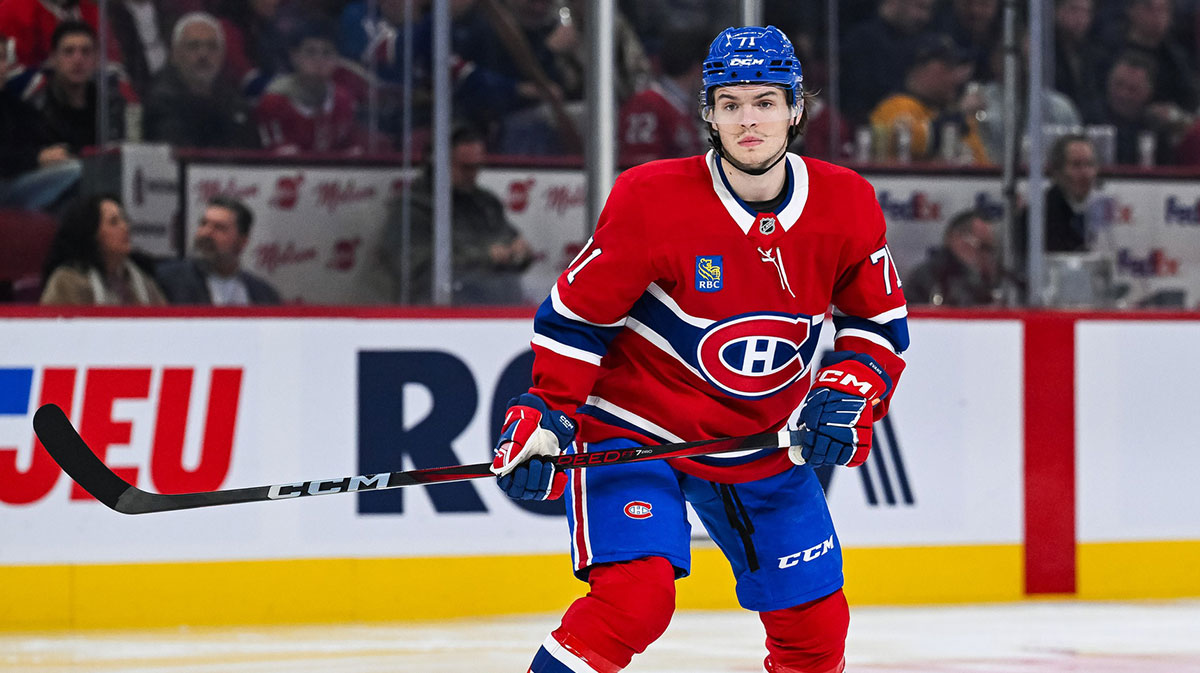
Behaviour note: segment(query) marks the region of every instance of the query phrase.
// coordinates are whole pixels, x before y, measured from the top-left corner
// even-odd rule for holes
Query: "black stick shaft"
[[[34,417],[35,432],[48,453],[72,479],[102,503],[121,513],[136,514],[252,502],[294,499],[299,497],[389,489],[407,486],[445,483],[491,477],[490,463],[451,466],[234,489],[182,494],[156,494],[139,489],[120,478],[101,461],[79,435],[63,411],[57,405],[47,404],[38,409]],[[796,431],[782,431],[740,437],[622,448],[556,456],[552,459],[561,469],[578,469],[646,461],[771,448],[785,448],[799,443]]]

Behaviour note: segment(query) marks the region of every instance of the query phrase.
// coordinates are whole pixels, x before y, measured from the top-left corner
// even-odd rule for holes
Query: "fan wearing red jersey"
[[[701,110],[714,149],[702,156],[651,162],[623,172],[610,193],[594,236],[558,280],[535,316],[533,384],[506,416],[493,469],[503,490],[513,499],[555,498],[564,481],[544,455],[800,428],[800,447],[571,471],[565,489],[574,572],[591,590],[573,604],[533,658],[532,673],[618,672],[665,631],[674,610],[674,581],[690,573],[689,503],[732,566],[739,605],[759,613],[766,635],[765,670],[776,673],[836,673],[843,670],[849,612],[843,592],[841,547],[813,465],[860,465],[871,450],[871,424],[886,413],[904,364],[901,354],[908,344],[905,300],[886,241],[884,220],[871,185],[851,170],[786,152],[807,121],[801,69],[787,36],[773,27],[728,28],[713,41],[703,66]],[[814,375],[818,337],[831,321],[835,351]]]

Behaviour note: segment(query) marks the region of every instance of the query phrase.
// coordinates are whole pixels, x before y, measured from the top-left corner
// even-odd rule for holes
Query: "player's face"
[[[785,92],[778,87],[761,85],[720,87],[714,91],[714,106],[708,120],[719,133],[725,152],[741,165],[753,168],[769,165],[786,149],[789,126],[798,120],[794,110],[788,106]]]

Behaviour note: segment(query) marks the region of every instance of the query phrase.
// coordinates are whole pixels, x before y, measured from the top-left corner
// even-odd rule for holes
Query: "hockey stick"
[[[55,404],[45,404],[36,411],[33,423],[36,434],[48,453],[72,479],[103,504],[122,514],[137,514],[251,502],[281,500],[307,496],[389,489],[406,486],[436,484],[491,477],[490,463],[450,466],[234,489],[182,494],[161,494],[144,491],[130,484],[118,476],[103,463],[79,435],[64,412]],[[552,459],[561,469],[571,469],[771,448],[785,448],[799,443],[798,432],[785,430],[747,436],[559,455]]]

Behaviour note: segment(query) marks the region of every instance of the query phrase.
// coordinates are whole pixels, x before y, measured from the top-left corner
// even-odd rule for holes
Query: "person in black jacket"
[[[148,96],[144,123],[146,140],[159,141],[182,147],[252,148],[258,146],[258,137],[250,116],[249,107],[235,88],[219,77],[225,60],[224,28],[213,16],[199,11],[182,16],[173,30],[170,61],[156,79]]]
[[[156,270],[156,278],[170,304],[206,304],[219,306],[256,305],[274,305],[282,303],[279,293],[266,281],[242,269],[240,265],[241,254],[248,242],[254,215],[239,199],[218,195],[209,201],[193,240],[194,257],[160,263]]]
[[[36,111],[8,91],[0,90],[0,155],[0,207],[13,207],[31,210],[42,210],[65,201],[79,181],[83,166],[78,160],[71,157],[66,147],[52,142],[45,132],[42,121]],[[9,63],[4,49],[0,49],[0,81],[15,63]]]

